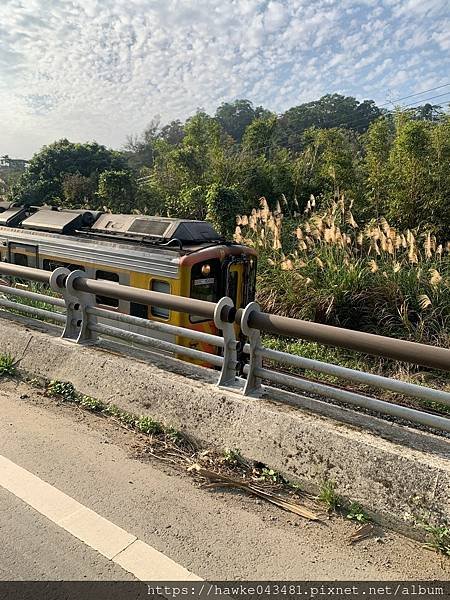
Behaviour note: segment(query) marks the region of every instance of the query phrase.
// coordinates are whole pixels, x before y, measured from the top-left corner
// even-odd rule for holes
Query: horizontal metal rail
[[[46,319],[50,319],[57,322],[64,323],[66,322],[66,315],[62,313],[50,311],[34,307],[20,303],[4,299],[5,298],[0,297],[0,306],[9,309],[31,315]]]
[[[118,338],[144,346],[149,346],[161,350],[184,356],[209,363],[219,367],[223,365],[223,357],[183,346],[163,340],[148,337],[144,335],[128,331],[107,325],[93,322],[89,324],[92,331],[105,335]]]
[[[336,365],[310,359],[262,347],[255,351],[261,356],[284,364],[334,376],[356,382],[406,395],[413,397],[443,404],[450,406],[450,393],[378,375],[364,372]],[[243,350],[248,353],[250,351],[250,347],[247,343]]]
[[[83,277],[79,277],[74,280],[73,285],[75,290],[81,291],[97,295],[102,295],[150,306],[156,306],[207,318],[213,321],[216,303],[158,292],[126,286],[117,283],[94,280]],[[222,312],[221,319],[227,322],[233,322],[235,314],[235,309],[225,306]]]
[[[348,391],[333,387],[323,384],[280,373],[264,368],[255,368],[255,375],[260,378],[274,383],[281,386],[290,387],[313,394],[336,400],[380,413],[390,415],[397,418],[401,418],[414,423],[417,423],[443,431],[450,432],[450,419],[429,413],[384,401],[353,392]],[[244,368],[244,373],[248,373],[249,369],[248,364]]]
[[[34,281],[49,284],[50,280],[51,272],[35,268],[19,266],[17,265],[1,262],[0,263],[0,274],[16,277],[20,277]]]
[[[73,281],[73,289],[97,295],[102,295],[150,306],[155,306],[206,318],[213,320],[216,303],[158,292],[122,285],[118,283],[96,280],[80,276]],[[43,270],[4,263],[0,263],[0,274],[18,277],[49,284],[51,273]],[[220,315],[222,320],[230,323],[234,321],[236,311],[234,307],[224,306]],[[59,286],[64,287],[64,277],[60,277]]]
[[[224,341],[222,337],[200,331],[185,328],[142,318],[94,307],[88,307],[85,311],[89,314],[112,320],[145,328],[154,331],[171,334],[209,344],[218,347],[224,348]]]
[[[450,349],[443,348],[341,328],[332,326],[264,313],[255,310],[248,315],[248,323],[249,327],[265,332],[308,340],[322,344],[354,350],[367,354],[379,356],[395,360],[403,361],[440,370],[450,371]],[[243,309],[239,309],[236,314],[235,322],[240,324],[243,316]]]
[[[0,292],[13,296],[19,297],[23,297],[31,300],[45,303],[63,308],[65,308],[65,302],[63,299],[38,293],[9,286],[0,285]]]

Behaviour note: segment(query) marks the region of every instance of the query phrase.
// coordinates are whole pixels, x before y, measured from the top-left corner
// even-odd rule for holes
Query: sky
[[[179,118],[183,121],[201,107],[211,114],[223,102],[245,98],[276,112],[335,92],[375,101],[389,108],[395,99],[450,83],[450,19],[449,0],[0,0],[0,153],[19,158],[29,158],[43,145],[64,137],[72,141],[95,141],[116,148],[123,147],[128,135],[140,133],[156,114],[163,123]],[[449,86],[403,101],[410,103],[437,96],[432,103],[450,102]]]

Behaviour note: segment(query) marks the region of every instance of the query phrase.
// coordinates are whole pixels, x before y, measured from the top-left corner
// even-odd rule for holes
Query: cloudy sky
[[[74,141],[96,140],[111,147],[121,147],[128,134],[140,132],[155,114],[160,114],[163,121],[190,116],[199,106],[212,113],[222,101],[245,98],[278,112],[333,91],[375,100],[380,104],[450,82],[450,17],[448,0],[0,0],[0,154],[28,158],[43,145],[64,136]],[[450,85],[424,95],[428,98],[449,92],[432,102],[450,101]]]

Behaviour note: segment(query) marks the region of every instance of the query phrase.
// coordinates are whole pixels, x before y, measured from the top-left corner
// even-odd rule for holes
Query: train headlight
[[[202,275],[207,276],[210,274],[211,270],[211,268],[209,264],[205,264],[204,266],[203,264],[201,271]]]

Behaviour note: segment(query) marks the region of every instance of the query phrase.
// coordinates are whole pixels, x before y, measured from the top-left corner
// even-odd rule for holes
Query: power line
[[[392,100],[381,105],[378,108],[385,106],[394,102],[399,102],[406,99],[427,93],[450,86],[450,82],[419,92],[403,97]],[[340,123],[336,122],[330,126],[338,126],[344,126],[359,125],[357,124],[362,123],[367,119],[359,117],[359,118],[348,121],[345,123]],[[450,91],[440,95],[427,98],[420,100],[421,103],[442,96],[447,95]],[[287,135],[285,138],[281,138],[281,140],[277,140],[278,142],[282,142],[288,139]],[[415,102],[405,105],[406,107],[410,106],[416,103]],[[393,111],[388,111],[384,114],[393,114]],[[289,134],[289,136],[298,133],[294,131]],[[279,113],[277,116],[281,117],[284,115]]]
[[[326,128],[339,127],[351,127],[365,122],[366,118],[359,117],[358,119],[352,119],[344,123],[335,121],[335,123],[328,124]],[[445,96],[450,95],[450,91],[412,102],[399,107],[402,108],[410,108],[418,102],[421,104],[429,102],[431,100]],[[448,86],[450,85],[449,83],[437,87],[404,97],[402,99],[406,99]],[[301,133],[305,130],[292,131],[288,135],[276,140],[276,144],[281,144],[297,133]],[[265,145],[267,146],[257,147],[253,149],[255,152],[267,150],[273,146],[271,145]],[[283,147],[288,148],[292,148],[302,144],[302,141],[290,144],[284,144]],[[386,111],[382,116],[392,115],[396,112],[392,110],[390,111]],[[396,101],[402,100],[401,99],[397,99]]]
[[[445,93],[433,96],[429,98],[425,98],[420,100],[415,101],[409,104],[404,105],[404,107],[407,107],[416,103],[417,102],[424,103],[422,102],[427,102],[436,98],[437,98],[448,95],[450,94],[450,91],[445,92]]]
[[[437,89],[441,89],[450,85],[450,83],[447,83],[442,85],[434,87],[435,88],[430,88],[421,92],[419,92],[403,97],[388,101],[383,104],[382,104],[378,107],[381,107],[397,102],[426,93],[437,90]]]
[[[415,108],[416,103],[419,102],[418,106],[422,105],[423,103],[427,103],[431,100],[445,96],[450,95],[450,90],[442,94],[432,96],[428,98],[422,98],[424,99],[414,101],[410,103],[398,106],[401,108]],[[356,125],[365,121],[366,120],[362,118],[355,120],[351,120],[345,123],[341,123],[339,126]],[[385,111],[383,116],[395,114],[395,110],[391,110],[389,111]],[[413,95],[409,96],[412,97]]]

